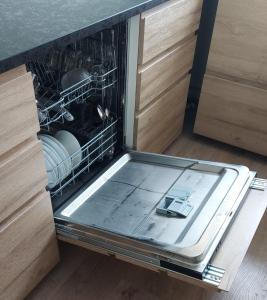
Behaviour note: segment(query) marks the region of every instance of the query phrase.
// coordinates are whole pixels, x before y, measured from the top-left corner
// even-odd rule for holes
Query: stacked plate
[[[39,137],[42,143],[45,162],[47,172],[48,176],[48,188],[51,189],[57,185],[70,175],[72,171],[79,166],[82,160],[82,154],[81,147],[77,139],[71,133],[67,131],[62,130],[57,132],[54,136],[44,134],[40,134]]]

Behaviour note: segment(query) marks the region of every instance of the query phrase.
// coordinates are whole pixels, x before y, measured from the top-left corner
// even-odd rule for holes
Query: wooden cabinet
[[[213,76],[207,74],[204,80],[195,126],[195,132],[248,150],[259,153],[263,155],[267,155],[267,127],[265,126],[267,119],[267,90],[266,90]]]
[[[39,123],[38,121],[33,88],[32,78],[30,73],[26,73],[25,69],[21,67],[0,75],[0,140],[5,142],[0,142],[0,156],[14,147],[36,134],[39,129]]]
[[[217,14],[208,62],[208,70],[220,74],[224,74],[228,76],[232,76],[239,80],[250,81],[254,84],[263,85],[267,87],[267,22],[266,14],[267,8],[267,2],[263,0],[247,1],[249,0],[220,0]]]
[[[187,97],[187,93],[190,77],[188,75],[180,81],[169,88],[159,99],[137,116],[135,121],[136,125],[136,135],[138,138],[136,141],[136,145],[138,149],[150,152],[156,152],[160,153],[164,151],[169,144],[181,133],[183,125],[185,108]]]
[[[43,271],[43,267],[50,270],[54,265],[58,258],[58,252],[56,244],[55,229],[53,219],[53,214],[51,206],[49,194],[45,192],[41,192],[34,197],[30,204],[24,207],[19,211],[9,220],[0,226],[0,239],[1,243],[0,252],[0,267],[1,271],[0,278],[0,297],[1,299],[20,299],[28,293],[40,280],[44,276]],[[50,250],[50,246],[54,248],[54,253],[45,261],[41,258]],[[24,274],[25,271],[32,267],[35,264],[34,276],[29,273]],[[17,287],[13,282],[20,282]],[[2,295],[8,296],[6,298]],[[17,291],[12,290],[17,289]]]
[[[21,207],[35,195],[46,186],[47,182],[47,174],[46,174],[40,142],[35,139],[32,139],[27,143],[15,148],[13,152],[12,149],[9,154],[0,161],[0,182],[1,190],[0,213],[0,224],[6,218],[10,217],[15,211]]]
[[[202,5],[202,0],[172,0],[156,7],[141,14],[140,26],[139,59],[139,64],[141,65],[146,63],[189,36],[193,34],[198,29],[200,20]]]
[[[188,74],[192,68],[196,43],[196,37],[195,33],[198,28],[199,24],[202,6],[202,0],[176,0],[167,2],[140,15],[139,32],[139,50],[137,62],[136,90],[135,99],[135,116],[134,147],[138,150],[153,152],[161,152],[167,148],[182,131],[187,96],[189,84],[185,84],[184,78],[189,78]]]
[[[267,1],[257,0],[253,2],[249,1],[240,1],[220,0],[218,8],[208,61],[207,69],[203,84],[194,131],[195,132],[224,142],[242,148],[267,156],[267,133],[265,125],[267,118],[267,20],[264,14],[267,8]]]
[[[195,49],[196,41],[196,37],[192,37],[187,41],[183,44],[173,49],[162,56],[154,62],[148,66],[140,67],[138,71],[137,78],[137,87],[136,110],[140,111],[149,104],[157,97],[165,91],[170,86],[175,82],[183,77],[192,67]]]
[[[212,265],[225,271],[224,275],[218,289],[225,291],[229,291],[239,270],[243,260],[253,239],[257,229],[263,217],[267,207],[267,191],[251,190],[247,194],[245,201],[237,215],[226,236],[218,249],[211,262]]]
[[[0,213],[0,299],[23,299],[58,261],[58,251],[50,195],[44,191],[47,183],[47,177],[40,143],[36,134],[39,129],[39,124],[37,116],[33,86],[31,74],[26,72],[25,65],[0,75],[0,182],[1,190]]]

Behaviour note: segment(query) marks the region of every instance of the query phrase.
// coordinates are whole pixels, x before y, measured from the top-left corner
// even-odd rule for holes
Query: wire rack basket
[[[81,104],[89,101],[92,96],[101,97],[103,92],[107,89],[113,86],[117,83],[117,77],[116,73],[117,71],[117,67],[107,71],[101,75],[91,75],[87,78],[86,78],[70,87],[60,92],[59,83],[54,82],[50,88],[40,97],[37,104],[38,110],[38,114],[41,127],[47,127],[51,124],[55,122],[63,123],[69,117],[68,108],[71,103],[75,102]]]
[[[81,150],[77,151],[54,167],[52,171],[57,175],[58,181],[57,185],[50,190],[51,196],[61,195],[64,188],[73,183],[74,184],[79,176],[86,172],[90,172],[90,168],[95,162],[103,160],[107,156],[113,156],[114,152],[114,148],[117,141],[117,120],[110,120],[105,126],[101,128],[97,128],[92,134],[93,137],[81,147]],[[60,171],[61,169],[70,163],[72,167],[69,175],[65,178]],[[82,157],[81,161],[75,166],[76,158],[81,155]]]
[[[117,56],[117,37],[114,29],[110,29],[99,33],[92,37],[77,41],[63,49],[53,49],[43,57],[38,59],[38,61],[32,61],[27,64],[28,68],[33,74],[36,97],[37,99],[38,115],[41,127],[49,129],[49,125],[55,122],[60,123],[71,120],[71,116],[68,110],[71,104],[74,102],[81,104],[91,100],[90,97],[99,97],[102,106],[106,107],[105,98],[107,94],[112,98],[112,89],[114,92],[118,77]],[[62,79],[75,70],[84,71],[81,77],[74,77],[67,86],[62,84]]]

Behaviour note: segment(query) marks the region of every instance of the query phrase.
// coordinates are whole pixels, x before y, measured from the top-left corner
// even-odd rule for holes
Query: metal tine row
[[[62,190],[68,185],[72,183],[75,183],[75,179],[80,175],[86,171],[90,172],[90,166],[98,160],[103,158],[108,152],[112,150],[116,143],[116,136],[117,132],[116,129],[117,119],[111,123],[111,124],[107,125],[104,129],[97,134],[84,145],[82,146],[80,150],[72,154],[72,156],[64,160],[56,166],[54,171],[59,175],[60,174],[59,170],[62,165],[69,159],[73,162],[74,158],[78,155],[81,150],[82,154],[82,160],[79,166],[73,166],[71,173],[66,179],[59,177],[59,184],[54,188],[50,192],[52,196],[58,195],[59,193],[62,194]]]
[[[106,95],[105,90],[114,86],[117,82],[117,64],[115,38],[115,32],[112,28],[110,31],[103,32],[97,37],[90,37],[75,42],[62,50],[56,49],[51,50],[43,59],[28,64],[29,68],[36,77],[35,88],[40,104],[44,103],[45,107],[41,106],[40,109],[44,116],[46,116],[46,120],[40,121],[42,127],[49,129],[49,124],[56,122],[63,123],[65,111],[57,108],[63,108],[68,107],[72,102],[85,103],[90,97],[97,96],[102,98],[101,102],[102,106],[106,105],[104,100]],[[64,90],[61,87],[61,78],[63,74],[76,68],[84,68],[92,75],[85,79]],[[109,43],[104,43],[105,39],[105,34],[109,36]],[[48,106],[46,101],[45,101],[48,95]]]

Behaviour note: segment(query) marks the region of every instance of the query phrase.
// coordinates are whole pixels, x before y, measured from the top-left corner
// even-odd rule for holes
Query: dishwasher
[[[95,251],[104,251],[166,270],[170,270],[217,286],[223,275],[223,270],[213,268],[209,263],[239,209],[256,174],[243,166],[202,161],[134,151],[128,148],[125,142],[125,128],[127,121],[126,108],[128,104],[126,95],[127,67],[127,51],[128,31],[126,23],[120,23],[109,28],[70,44],[64,48],[52,49],[46,54],[27,64],[28,70],[32,72],[40,127],[39,139],[42,143],[48,176],[48,189],[51,196],[57,232],[59,237],[82,242]],[[58,142],[64,145],[63,150],[58,146]]]

